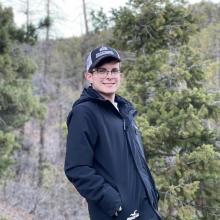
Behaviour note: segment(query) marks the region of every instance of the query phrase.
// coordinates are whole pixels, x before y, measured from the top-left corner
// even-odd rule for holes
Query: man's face
[[[97,68],[92,72],[94,73],[87,73],[86,78],[92,85],[92,87],[96,90],[105,98],[113,101],[115,94],[118,89],[120,85],[121,79],[120,67],[120,63],[118,62],[112,62],[104,64],[103,65]]]

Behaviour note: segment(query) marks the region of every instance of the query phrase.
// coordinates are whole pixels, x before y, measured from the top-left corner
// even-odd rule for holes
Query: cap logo
[[[114,55],[114,52],[110,51],[106,50],[108,51],[102,51],[96,54],[96,58],[99,58],[100,56],[107,55]]]
[[[108,48],[106,47],[101,47],[99,50],[99,51],[108,50]]]

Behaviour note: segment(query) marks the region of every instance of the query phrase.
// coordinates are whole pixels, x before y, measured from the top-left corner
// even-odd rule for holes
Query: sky
[[[83,14],[82,0],[51,0],[51,15],[54,21],[53,26],[51,32],[51,38],[66,38],[74,36],[79,36],[85,33],[85,28]],[[3,6],[7,6],[13,8],[15,22],[19,27],[25,24],[26,18],[25,12],[26,4],[27,0],[0,0]],[[87,8],[87,14],[93,10],[97,10],[102,7],[107,14],[113,8],[117,8],[124,5],[129,0],[85,0]],[[32,23],[37,24],[42,17],[46,15],[46,0],[29,0],[30,4],[30,13],[31,11],[30,19]],[[191,3],[199,2],[201,0],[189,0],[190,4]],[[220,0],[213,0],[211,2],[220,3]]]
[[[54,24],[51,31],[51,37],[54,38],[66,37],[79,36],[85,33],[85,27],[84,22],[83,11],[82,0],[51,0],[51,15],[54,21]],[[3,6],[12,7],[13,9],[15,22],[19,27],[25,24],[26,20],[25,9],[27,0],[0,0]],[[87,12],[88,16],[92,10],[98,10],[102,7],[107,14],[111,8],[116,8],[124,5],[128,0],[85,0],[87,8]],[[30,19],[36,25],[42,17],[46,14],[46,0],[29,0],[30,4],[30,10],[31,14]]]

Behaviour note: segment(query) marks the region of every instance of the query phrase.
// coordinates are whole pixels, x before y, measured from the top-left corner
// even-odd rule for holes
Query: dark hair
[[[97,68],[105,64],[113,62],[118,63],[120,62],[115,58],[113,57],[107,57],[103,59],[98,63],[96,64],[95,68]]]

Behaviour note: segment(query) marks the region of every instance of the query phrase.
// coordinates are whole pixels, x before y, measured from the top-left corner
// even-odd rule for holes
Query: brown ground
[[[4,202],[0,201],[0,220],[34,220],[34,216],[26,212],[25,211],[25,210],[11,206],[7,204]]]

